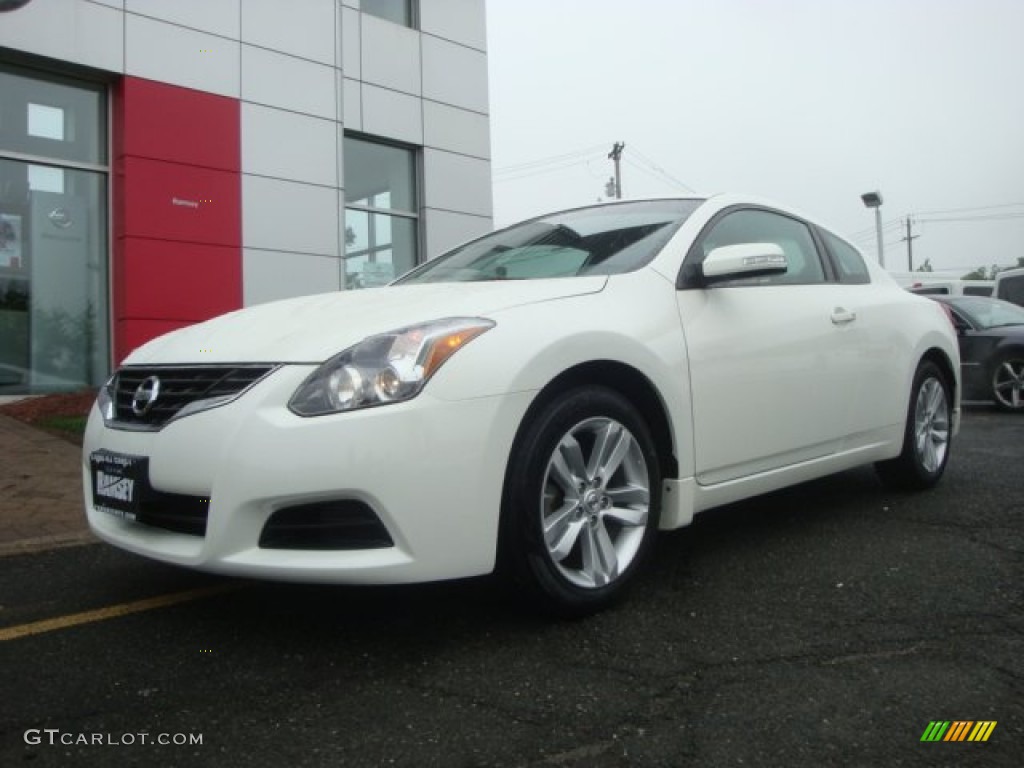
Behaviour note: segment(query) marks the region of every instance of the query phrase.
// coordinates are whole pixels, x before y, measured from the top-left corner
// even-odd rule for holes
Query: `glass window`
[[[43,75],[25,70],[3,67],[0,73],[0,150],[63,160],[102,165],[107,164],[106,115],[105,86],[79,82],[56,76]]]
[[[967,297],[950,300],[951,304],[959,311],[968,317],[974,327],[984,330],[995,328],[1013,326],[1024,326],[1024,308],[1009,302],[985,298]]]
[[[714,249],[722,246],[753,243],[774,243],[782,249],[787,259],[788,268],[785,274],[728,281],[725,285],[795,284],[810,284],[824,282],[825,276],[818,252],[808,226],[801,221],[768,211],[752,209],[729,212],[715,224],[702,240],[700,260]]]
[[[0,67],[0,392],[13,394],[81,389],[101,385],[109,371],[106,109],[105,88],[97,85],[5,66]]]
[[[361,0],[360,8],[363,12],[409,27],[413,26],[413,15],[412,0]]]
[[[839,275],[840,282],[844,283],[863,284],[870,283],[870,275],[861,254],[852,246],[829,232],[824,230],[819,230],[834,258]]]
[[[487,281],[617,274],[637,269],[652,260],[702,201],[698,200],[670,200],[596,206],[535,219],[494,233],[467,244],[430,262],[402,281],[410,283]]]
[[[417,209],[416,158],[414,150],[347,136],[344,141],[345,196],[345,288],[361,288],[385,285],[414,267],[418,259],[418,220]]]
[[[999,279],[998,286],[998,298],[1003,299],[1024,306],[1024,275],[1014,275],[1009,277],[1004,276]]]
[[[63,186],[57,192],[49,185],[35,186],[32,164],[0,158],[0,393],[71,390],[102,384],[108,372],[106,177],[104,173],[59,168]]]

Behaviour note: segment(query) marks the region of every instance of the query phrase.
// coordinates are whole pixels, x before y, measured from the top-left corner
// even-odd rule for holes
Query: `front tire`
[[[1024,411],[1024,352],[1014,351],[1001,354],[993,366],[991,378],[992,394],[996,404],[1000,409],[1008,411]]]
[[[921,362],[915,374],[908,409],[902,452],[897,458],[876,464],[876,470],[886,487],[903,490],[923,490],[934,486],[942,477],[948,460],[952,429],[952,395],[947,378],[935,363],[926,360]]]
[[[604,387],[586,386],[563,393],[542,408],[525,427],[513,448],[503,502],[503,556],[514,578],[548,611],[571,618],[599,611],[621,598],[650,549],[657,528],[661,496],[661,480],[656,450],[648,426],[637,410],[619,393]]]

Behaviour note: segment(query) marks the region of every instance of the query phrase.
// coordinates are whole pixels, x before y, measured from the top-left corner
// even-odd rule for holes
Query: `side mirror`
[[[781,247],[773,243],[749,243],[724,246],[713,249],[705,258],[701,266],[701,275],[705,286],[731,279],[757,277],[784,274],[788,269],[788,261]]]

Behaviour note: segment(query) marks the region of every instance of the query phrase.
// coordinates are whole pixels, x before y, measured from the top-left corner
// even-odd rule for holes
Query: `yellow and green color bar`
[[[998,721],[931,721],[920,738],[921,742],[952,741],[961,742],[966,741],[979,742],[988,740]]]

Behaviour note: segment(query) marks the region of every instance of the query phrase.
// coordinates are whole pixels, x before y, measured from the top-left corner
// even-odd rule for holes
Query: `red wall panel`
[[[115,364],[120,363],[131,350],[159,334],[242,306],[240,131],[240,104],[233,99],[137,78],[123,78],[115,94],[113,127],[114,167],[113,211],[114,227],[113,299]]]
[[[150,158],[240,172],[240,132],[237,128],[240,107],[235,99],[199,92],[139,78],[125,78],[120,89],[120,97],[128,106],[123,115],[121,150],[125,155]],[[225,129],[234,124],[235,130]]]
[[[123,161],[123,184],[126,203],[123,210],[123,235],[190,242],[241,246],[240,177],[238,173],[128,156]]]
[[[125,292],[123,308],[126,318],[160,317],[172,320],[199,321],[239,308],[242,302],[241,287],[236,278],[240,270],[238,248],[144,239],[126,238],[123,271],[126,284],[133,289]],[[180,285],[182,275],[188,275],[187,287],[168,291],[168,286]],[[183,289],[188,297],[180,296]]]

